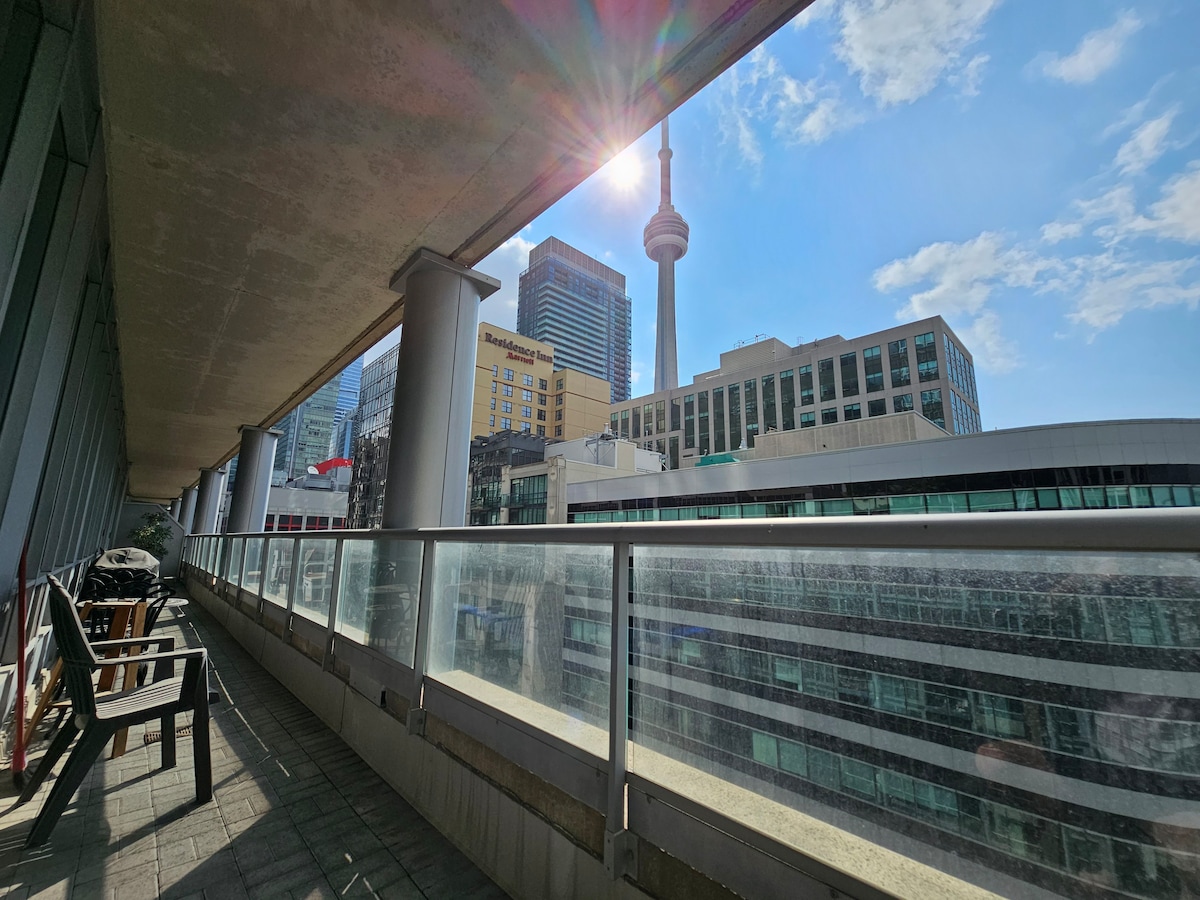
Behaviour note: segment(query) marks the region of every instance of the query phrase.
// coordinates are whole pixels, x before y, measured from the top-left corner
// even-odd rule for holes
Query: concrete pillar
[[[182,497],[179,521],[183,528],[185,536],[191,534],[194,522],[197,497],[197,488],[185,488]]]
[[[392,281],[392,289],[405,295],[404,318],[397,373],[382,524],[385,529],[463,525],[467,506],[467,486],[479,302],[500,288],[499,281],[459,265],[424,248],[413,255]]]
[[[226,533],[256,533],[264,530],[277,442],[283,432],[277,430],[244,424],[241,429],[241,444],[238,456],[238,470],[231,500]]]
[[[220,509],[225,487],[225,468],[202,469],[192,532],[199,534],[211,534],[216,532],[219,524]]]
[[[181,513],[181,498],[177,498],[172,501],[169,507],[169,514],[171,518],[180,521]]]

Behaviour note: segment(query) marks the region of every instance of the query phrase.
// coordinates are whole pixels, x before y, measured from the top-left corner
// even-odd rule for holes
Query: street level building
[[[792,346],[770,337],[721,354],[719,368],[695,376],[691,384],[613,405],[609,423],[613,433],[667,456],[670,469],[693,466],[704,456],[754,448],[760,434],[803,429],[915,411],[950,434],[969,434],[982,430],[972,356],[939,315],[853,339],[838,335]]]
[[[528,268],[519,276],[518,329],[520,335],[554,346],[556,368],[571,368],[611,383],[610,403],[626,400],[630,395],[631,327],[631,302],[626,293],[625,276],[556,238],[550,237],[530,251]]]

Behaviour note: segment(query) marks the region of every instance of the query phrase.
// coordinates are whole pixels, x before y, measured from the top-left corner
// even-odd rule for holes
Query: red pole
[[[17,685],[15,711],[15,737],[12,761],[13,781],[19,787],[23,787],[26,765],[25,703],[26,692],[27,620],[26,570],[26,561],[28,546],[28,539],[22,551],[19,563],[18,605],[18,636]]]

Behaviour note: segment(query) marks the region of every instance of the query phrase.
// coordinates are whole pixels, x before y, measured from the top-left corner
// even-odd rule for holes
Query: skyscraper
[[[660,205],[644,229],[644,245],[647,255],[658,264],[658,285],[654,392],[678,387],[678,375],[675,312],[675,286],[674,263],[687,253],[690,227],[672,205],[671,196],[669,132],[668,122],[665,117],[661,124],[662,145],[658,154],[660,161]]]
[[[631,303],[625,292],[625,276],[554,237],[550,237],[530,251],[529,268],[520,275],[517,330],[519,334],[551,345],[554,349],[555,369],[570,368],[611,382],[611,402],[625,401],[630,396]]]

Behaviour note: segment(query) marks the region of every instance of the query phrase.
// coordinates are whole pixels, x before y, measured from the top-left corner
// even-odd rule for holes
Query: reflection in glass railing
[[[311,620],[325,624],[329,617],[333,570],[337,541],[332,539],[303,539],[299,542],[295,564],[297,568],[296,594],[293,605],[293,612]]]
[[[1200,644],[1200,560],[1180,554],[1056,554],[938,551],[727,549],[719,557],[693,548],[641,546],[634,548],[631,686],[631,771],[659,753],[1002,894],[1033,892],[1033,886],[1065,896],[1096,896],[1098,891],[1149,898],[1188,897],[1200,879],[1200,678],[1193,649]],[[597,650],[585,664],[598,673],[608,669],[607,653]]]
[[[410,667],[413,663],[421,573],[422,545],[419,541],[376,540],[344,540],[336,626],[337,632],[352,641],[374,649]]]
[[[263,550],[265,538],[248,538],[245,543],[242,588],[257,595],[261,586]]]
[[[288,593],[291,577],[292,560],[295,541],[290,537],[273,537],[268,540],[265,553],[263,598],[276,606],[286,607],[288,603]]]
[[[438,543],[434,573],[428,674],[480,697],[484,691],[489,702],[523,718],[538,717],[537,725],[594,750],[597,740],[602,750],[608,717],[608,665],[593,666],[594,655],[604,646],[611,628],[612,547],[499,543]]]
[[[244,540],[235,538],[228,541],[227,546],[228,558],[226,566],[227,579],[229,583],[235,586],[240,586],[242,574],[242,559]]]

